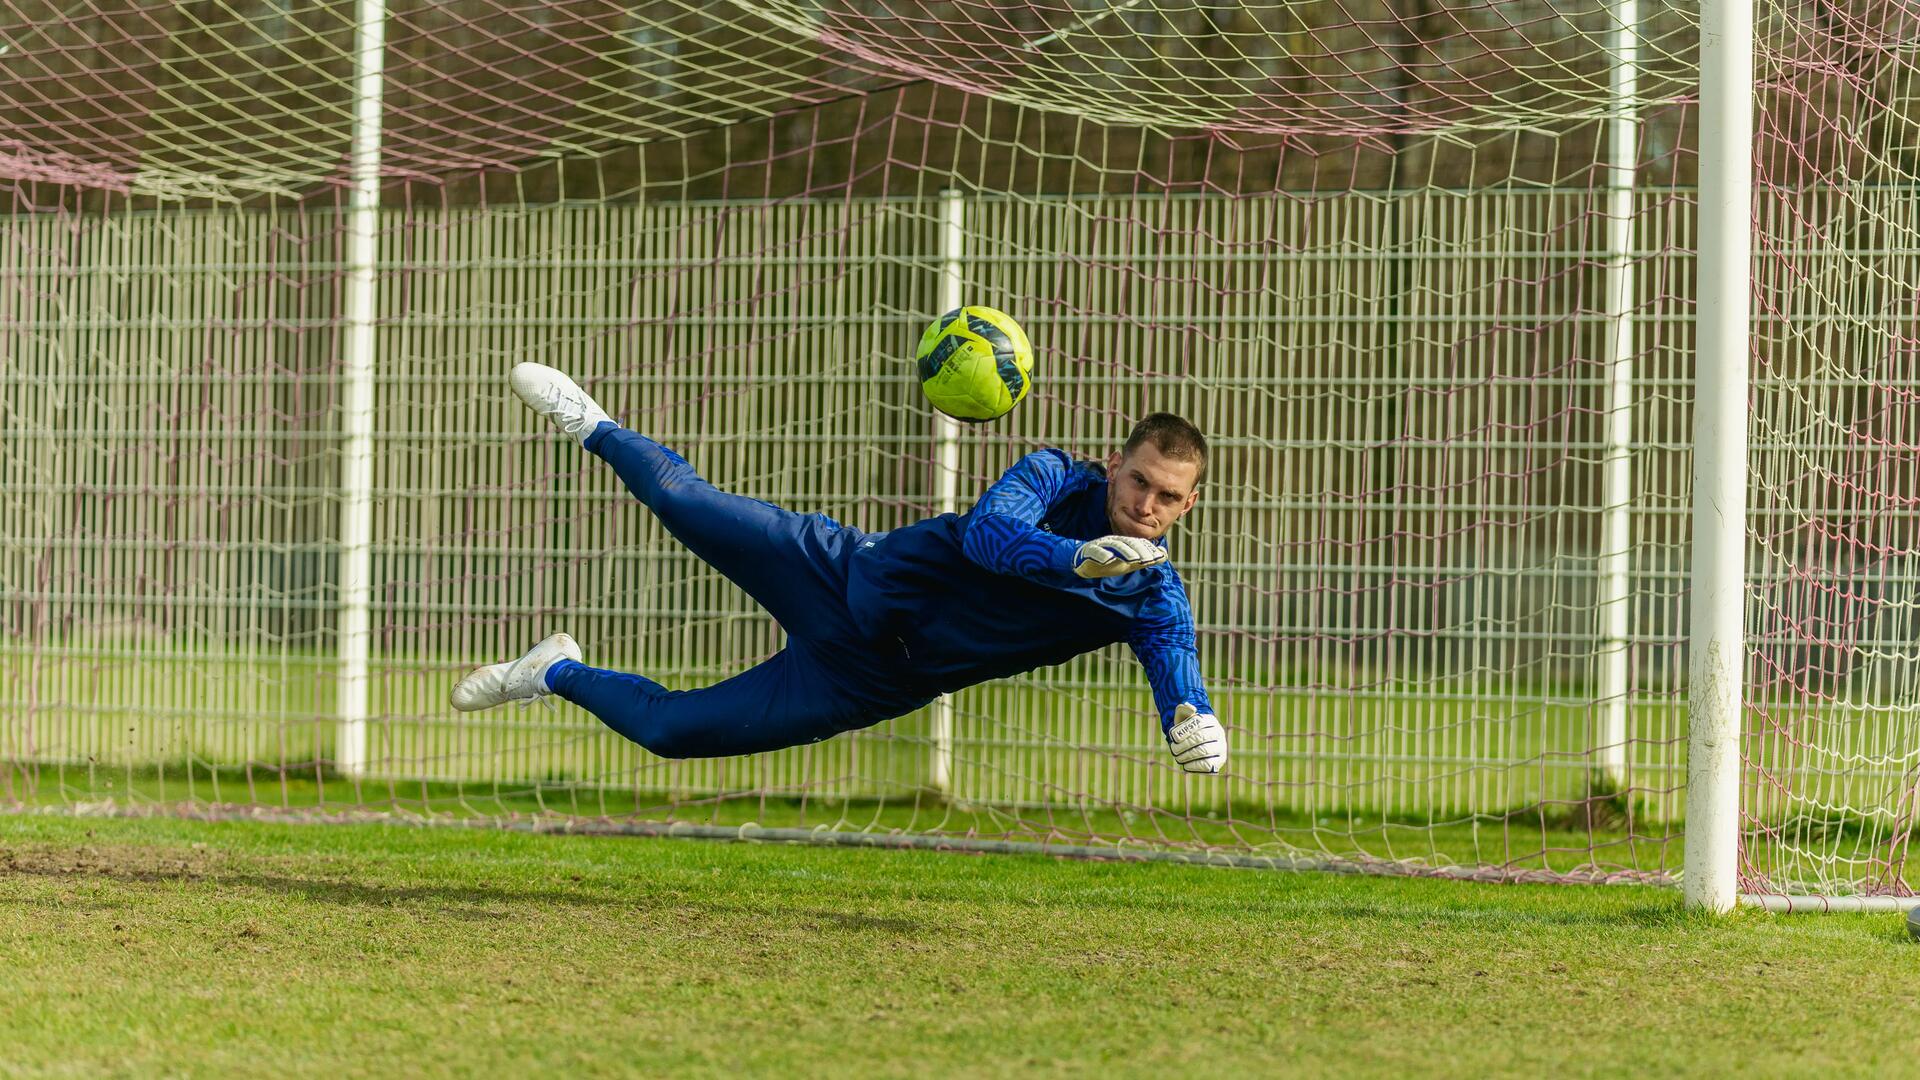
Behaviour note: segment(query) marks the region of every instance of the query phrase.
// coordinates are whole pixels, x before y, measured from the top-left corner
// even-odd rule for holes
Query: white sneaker
[[[461,680],[451,691],[451,703],[456,710],[469,712],[483,710],[513,701],[528,703],[551,693],[545,681],[547,670],[561,660],[582,660],[582,650],[568,634],[560,633],[544,639],[518,659],[476,669]]]
[[[602,422],[611,422],[612,418],[581,388],[569,376],[554,368],[532,362],[524,362],[515,366],[510,374],[510,387],[534,411],[553,420],[559,428],[583,443]]]

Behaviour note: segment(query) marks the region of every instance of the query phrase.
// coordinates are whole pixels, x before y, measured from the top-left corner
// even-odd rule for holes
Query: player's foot
[[[545,677],[549,668],[561,660],[581,661],[582,653],[578,645],[569,635],[562,633],[544,639],[518,659],[476,669],[461,680],[451,691],[451,704],[458,711],[478,711],[514,701],[529,703],[550,693]]]
[[[598,403],[563,372],[541,364],[524,362],[515,366],[510,374],[510,387],[535,412],[550,419],[561,429],[583,443],[602,422],[613,422],[611,418]]]

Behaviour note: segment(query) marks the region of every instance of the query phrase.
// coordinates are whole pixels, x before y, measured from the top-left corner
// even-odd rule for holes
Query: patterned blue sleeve
[[[961,549],[969,559],[988,570],[1021,577],[1057,588],[1085,588],[1089,583],[1072,572],[1080,542],[1048,533],[1037,526],[1056,502],[1076,489],[1072,458],[1062,451],[1049,449],[1026,455],[993,484],[967,516]]]
[[[1204,685],[1198,657],[1196,635],[1187,596],[1178,575],[1166,566],[1156,597],[1135,623],[1128,642],[1146,672],[1164,732],[1171,727],[1175,710],[1183,703],[1192,704],[1205,714],[1214,712]]]

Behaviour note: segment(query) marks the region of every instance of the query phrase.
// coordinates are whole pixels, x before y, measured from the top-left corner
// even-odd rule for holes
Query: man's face
[[[1113,533],[1149,539],[1158,539],[1194,506],[1198,495],[1196,486],[1199,470],[1197,462],[1166,457],[1151,441],[1145,441],[1129,455],[1112,454],[1108,462],[1109,484],[1106,510]]]

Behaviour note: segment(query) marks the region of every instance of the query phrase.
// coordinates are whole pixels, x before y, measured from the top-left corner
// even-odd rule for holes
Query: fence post
[[[941,191],[939,229],[940,282],[937,313],[944,313],[963,306],[964,267],[964,200],[959,190]],[[935,512],[940,514],[958,512],[959,426],[955,420],[936,410],[934,414],[935,470]],[[933,756],[930,785],[939,795],[952,795],[953,744],[953,708],[951,694],[942,694],[932,705]]]
[[[1638,151],[1637,82],[1637,0],[1619,0],[1610,50],[1612,72],[1608,137],[1606,313],[1606,386],[1598,590],[1601,642],[1598,654],[1599,770],[1615,791],[1628,784],[1628,724],[1630,705],[1631,549],[1634,323],[1634,192]]]

